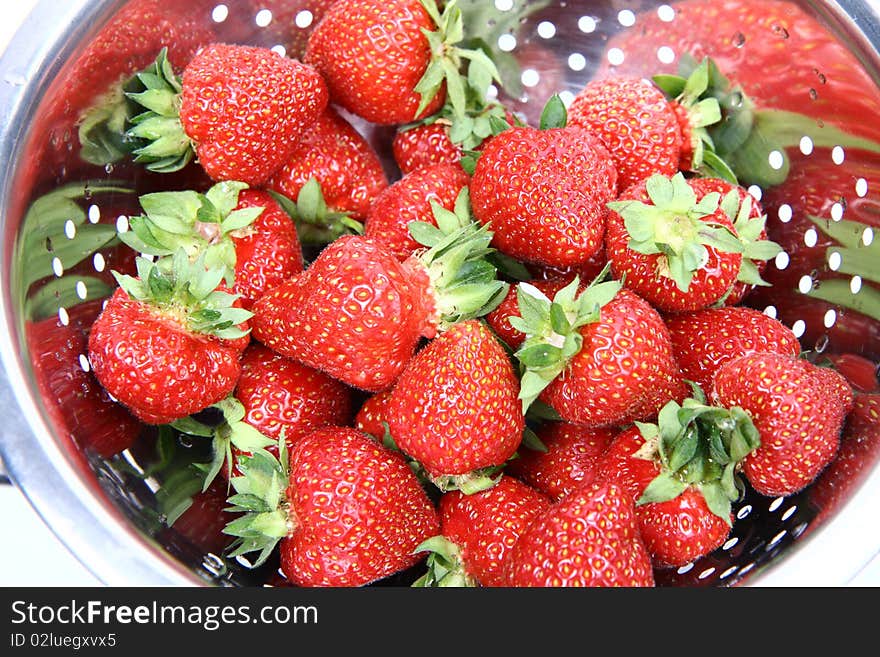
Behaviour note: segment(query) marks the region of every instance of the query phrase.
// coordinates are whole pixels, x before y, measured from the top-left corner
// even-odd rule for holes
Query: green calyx
[[[213,335],[219,338],[232,340],[240,338],[248,333],[239,326],[253,316],[251,312],[234,306],[238,296],[217,289],[223,281],[224,269],[220,267],[207,268],[203,256],[192,262],[184,249],[180,249],[172,257],[159,258],[155,263],[141,256],[136,259],[137,277],[112,272],[120,286],[132,299],[146,303],[173,317],[190,331]]]
[[[477,582],[466,572],[459,547],[441,534],[426,540],[415,549],[413,553],[429,552],[426,560],[427,572],[413,583],[411,587],[418,588],[443,587],[478,587]]]
[[[746,195],[742,201],[739,194],[736,190],[732,190],[721,201],[721,207],[734,224],[734,229],[743,247],[742,254],[742,260],[737,280],[748,285],[761,286],[770,285],[761,277],[759,267],[757,263],[773,259],[783,251],[782,247],[778,244],[769,240],[763,239],[766,225],[767,216],[763,214],[757,217],[752,217],[753,201],[751,195]]]
[[[310,178],[301,188],[295,202],[282,194],[272,191],[268,191],[295,223],[300,243],[307,245],[326,245],[345,234],[364,234],[364,225],[345,213],[331,210],[327,204],[320,183],[314,178]]]
[[[135,76],[143,86],[143,91],[127,92],[125,96],[145,110],[130,119],[131,126],[126,133],[126,139],[145,143],[132,152],[135,162],[143,163],[148,170],[161,173],[170,173],[183,169],[194,157],[193,145],[183,128],[179,116],[182,87],[180,79],[175,73],[167,57],[167,48],[163,48],[152,65]]]
[[[265,208],[259,207],[236,209],[240,192],[249,187],[245,182],[225,181],[212,186],[205,194],[189,191],[151,193],[140,197],[140,203],[145,214],[129,218],[129,231],[120,234],[121,241],[140,253],[156,256],[168,256],[182,248],[192,260],[204,255],[205,266],[222,268],[227,285],[233,285],[236,260],[235,244],[230,237],[243,235]]]
[[[225,464],[227,468],[228,480],[232,480],[234,460],[232,446],[244,453],[252,453],[275,444],[274,440],[265,436],[244,420],[246,412],[243,404],[234,397],[231,396],[211,406],[221,412],[223,419],[217,426],[208,426],[190,416],[174,422],[171,427],[185,434],[212,439],[212,460],[205,464],[203,490],[207,489],[219,473]]]
[[[580,282],[578,276],[551,299],[529,283],[518,283],[517,290],[519,316],[509,317],[509,323],[517,330],[525,334],[526,338],[515,354],[523,371],[520,384],[520,398],[525,413],[546,387],[567,368],[568,364],[583,348],[583,338],[579,329],[588,324],[598,322],[601,316],[601,309],[616,297],[622,286],[619,281],[601,282],[607,274],[607,269],[585,290],[579,294]]]
[[[706,57],[687,77],[667,75],[655,76],[653,81],[671,99],[679,104],[687,113],[692,131],[691,135],[693,154],[690,169],[714,177],[720,177],[733,183],[737,183],[736,175],[723,160],[715,152],[715,146],[708,128],[719,123],[723,119],[719,100],[709,94],[710,82],[709,61]]]
[[[781,184],[789,175],[791,165],[786,149],[799,147],[803,137],[808,137],[816,148],[831,148],[838,146],[880,153],[880,144],[845,132],[827,122],[823,123],[802,114],[780,110],[758,108],[742,87],[734,84],[720,71],[714,61],[709,59],[699,63],[692,57],[686,55],[681,58],[680,76],[656,76],[655,83],[671,97],[682,87],[680,80],[690,78],[700,67],[706,67],[708,74],[708,84],[700,99],[716,99],[721,111],[721,120],[705,127],[714,149],[705,151],[702,166],[697,170],[702,176],[724,178],[745,185],[756,185],[766,188]]]
[[[508,284],[497,279],[498,270],[489,257],[495,252],[490,246],[493,234],[488,228],[475,222],[472,216],[468,188],[464,187],[458,196],[452,212],[432,200],[431,205],[437,226],[424,222],[410,222],[409,229],[411,236],[426,248],[417,258],[425,268],[432,285],[440,329],[444,330],[453,324],[486,315],[501,303],[508,290]]]
[[[709,509],[730,524],[731,504],[741,498],[745,488],[738,474],[739,463],[750,453],[760,446],[760,435],[747,412],[738,406],[728,409],[706,405],[705,397],[698,386],[694,386],[695,396],[685,400],[681,406],[674,400],[667,403],[659,413],[657,424],[635,423],[647,443],[636,453],[636,457],[660,461],[661,472],[648,486],[637,501],[638,505],[668,501],[677,497],[691,485],[701,492]]]
[[[707,245],[726,253],[743,253],[745,247],[740,239],[727,226],[702,219],[712,216],[719,208],[722,196],[716,192],[708,193],[698,201],[695,193],[682,174],[678,173],[671,178],[656,173],[646,181],[646,188],[651,204],[633,200],[610,202],[608,207],[623,217],[626,230],[630,237],[628,244],[630,250],[646,255],[661,255],[658,275],[672,279],[681,291],[687,292],[696,272],[706,265],[709,257]]]
[[[117,162],[130,155],[136,150],[145,146],[145,142],[128,134],[132,118],[144,109],[127,96],[128,94],[141,92],[145,89],[136,76],[112,86],[111,91],[100,98],[82,114],[78,123],[78,136],[80,143],[80,157],[87,163],[106,166]]]
[[[255,449],[250,455],[238,457],[237,464],[240,475],[232,478],[230,483],[235,493],[227,499],[230,506],[225,511],[244,514],[225,525],[223,532],[237,538],[230,547],[229,557],[236,557],[254,552],[259,553],[251,566],[255,568],[263,564],[273,552],[278,542],[290,534],[289,502],[286,495],[289,479],[287,448],[283,436],[278,441],[279,455],[278,459],[263,448]]]
[[[415,87],[415,91],[421,95],[421,101],[415,115],[420,116],[446,83],[448,112],[457,120],[466,120],[469,104],[486,107],[488,93],[493,81],[500,83],[500,75],[494,63],[484,50],[477,48],[464,48],[459,45],[465,37],[463,16],[457,0],[446,2],[442,14],[434,0],[419,0],[421,4],[431,17],[437,29],[433,31],[421,29],[427,39],[432,53],[430,62],[424,74]],[[467,61],[466,73],[461,73]]]
[[[431,483],[442,492],[459,491],[466,495],[470,495],[487,490],[495,486],[502,476],[503,466],[491,466],[461,475],[449,475],[431,476],[426,471],[421,473],[423,478]]]

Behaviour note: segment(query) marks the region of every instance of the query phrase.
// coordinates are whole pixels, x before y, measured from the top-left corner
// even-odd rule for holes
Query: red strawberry
[[[422,465],[430,477],[443,488],[450,478],[453,485],[466,485],[468,476],[475,471],[502,465],[512,456],[521,442],[524,425],[522,410],[517,398],[519,388],[516,375],[503,347],[481,322],[470,320],[456,325],[432,341],[409,362],[394,387],[387,408],[387,417],[392,435],[398,447]]]
[[[743,485],[735,480],[739,462],[760,444],[758,433],[748,415],[740,409],[730,410],[706,406],[701,394],[698,399],[690,398],[682,405],[671,401],[661,412],[657,424],[644,424],[624,430],[615,439],[598,463],[596,477],[616,481],[632,496],[642,538],[655,566],[678,567],[688,564],[720,547],[729,536],[734,517],[731,508],[732,503],[740,499]]]
[[[614,78],[589,82],[577,95],[569,107],[570,124],[587,128],[598,137],[611,154],[617,171],[619,189],[624,190],[656,173],[670,176],[678,172],[683,141],[676,114],[661,90],[642,78]]]
[[[37,384],[59,436],[70,436],[81,449],[95,452],[103,457],[108,458],[129,448],[140,434],[141,425],[123,406],[113,401],[95,378],[85,357],[90,326],[101,310],[101,301],[92,301],[69,307],[66,322],[62,322],[57,316],[25,323],[25,334]]]
[[[145,214],[129,220],[131,231],[122,234],[121,239],[136,251],[157,256],[170,255],[183,246],[192,259],[204,253],[207,263],[225,266],[225,280],[241,298],[242,306],[249,309],[258,297],[303,269],[303,256],[296,228],[291,218],[271,195],[264,191],[248,189],[245,183],[226,181],[215,185],[203,195],[192,191],[151,193],[140,197]]]
[[[253,335],[270,348],[320,370],[352,386],[375,393],[391,386],[414,352],[421,337],[431,337],[452,323],[487,313],[506,291],[506,285],[496,280],[494,267],[484,260],[492,234],[470,222],[466,203],[461,204],[462,217],[449,212],[437,217],[440,228],[421,223],[423,242],[431,248],[401,263],[392,252],[369,238],[349,235],[341,237],[324,249],[306,271],[264,295],[254,306]]]
[[[456,490],[445,493],[440,499],[439,508],[441,534],[428,540],[419,547],[428,552],[428,573],[412,585],[421,587],[476,586],[493,587],[504,586],[503,567],[510,550],[532,521],[550,508],[550,500],[537,491],[511,477],[502,476],[498,483],[486,490],[468,495]]]
[[[371,583],[413,566],[424,557],[414,551],[423,541],[440,532],[437,513],[405,459],[364,434],[351,428],[325,427],[302,438],[290,452],[288,470],[286,454],[279,461],[261,449],[249,457],[240,457],[238,465],[243,474],[231,481],[239,494],[230,498],[235,510],[246,514],[228,525],[225,532],[239,537],[232,555],[260,551],[255,565],[263,564],[280,540],[281,567],[288,580],[296,586],[353,587]]]
[[[89,338],[88,357],[95,375],[104,388],[140,419],[149,424],[166,424],[202,410],[226,397],[234,389],[240,373],[239,357],[248,342],[247,323],[250,313],[236,306],[235,298],[219,287],[223,269],[205,270],[203,258],[191,264],[181,249],[170,264],[168,259],[157,264],[139,258],[139,278],[119,276],[120,287],[113,295],[92,327]]]
[[[519,316],[519,309],[518,292],[516,286],[511,286],[503,301],[491,312],[486,317],[486,321],[495,333],[512,349],[518,349],[526,338],[525,334],[513,327],[510,323],[509,318]],[[559,291],[572,282],[573,276],[564,279],[560,278],[532,281],[534,287],[551,299]]]
[[[505,471],[545,494],[554,501],[558,501],[579,487],[591,483],[595,477],[597,462],[611,443],[614,433],[608,429],[591,429],[563,422],[549,422],[535,432],[547,451],[539,451],[524,447],[519,450],[518,457],[507,465]]]
[[[863,483],[877,461],[877,455],[880,448],[880,421],[880,395],[857,393],[854,402],[854,406],[845,423],[838,454],[828,467],[822,472],[810,488],[810,500],[821,510],[810,526],[809,531],[816,527],[824,526],[823,519],[831,517],[850,497],[853,491]]]
[[[351,418],[351,392],[346,386],[322,373],[276,353],[257,343],[253,343],[244,352],[241,359],[241,374],[235,390],[235,397],[243,404],[245,411],[244,420],[264,435],[277,441],[283,432],[288,445],[292,446],[305,435],[316,429],[332,425],[345,426]]]
[[[412,220],[436,225],[432,208],[435,204],[448,211],[453,211],[462,189],[467,186],[469,178],[460,165],[443,163],[426,167],[409,173],[379,194],[372,203],[365,225],[365,235],[377,242],[383,244],[403,261],[416,251],[423,248],[409,233],[408,226]]]
[[[443,163],[455,164],[460,161],[463,153],[461,147],[453,143],[449,136],[449,124],[445,121],[437,121],[430,123],[424,123],[411,128],[399,130],[393,139],[392,144],[393,157],[399,168],[404,175],[423,167]]]
[[[505,584],[511,586],[553,587],[574,586],[613,587],[652,587],[654,583],[651,561],[640,536],[632,499],[624,489],[615,483],[603,482],[586,485],[578,489],[537,518],[522,535],[510,551],[505,567]]]
[[[679,173],[669,179],[658,174],[626,190],[610,207],[605,244],[607,256],[616,277],[624,278],[626,286],[663,311],[680,312],[706,308],[720,300],[731,290],[741,273],[744,253],[765,259],[779,252],[778,246],[768,242],[746,243],[739,237],[732,219],[740,214],[740,195],[732,185],[723,197],[715,190],[721,182],[696,179],[687,180]]]
[[[755,310],[744,307],[720,307],[667,317],[666,322],[671,337],[674,353],[684,378],[696,383],[706,392],[711,390],[712,377],[719,367],[731,359],[750,353],[773,352],[796,357],[800,352],[800,345],[793,332],[779,321]]]
[[[594,428],[622,425],[633,421],[650,419],[670,399],[686,396],[686,390],[673,356],[669,333],[659,314],[646,302],[615,281],[593,285],[577,296],[577,281],[555,295],[552,301],[524,284],[519,284],[520,318],[511,318],[510,323],[528,336],[516,354],[526,371],[522,379],[520,396],[526,407],[537,398],[551,406],[565,421]]]
[[[880,392],[880,384],[877,373],[877,363],[857,354],[849,353],[833,354],[827,356],[835,370],[844,376],[855,392],[862,393],[867,393],[871,394]]]
[[[147,163],[148,168],[164,172],[177,170],[187,163],[194,152],[200,164],[213,180],[238,180],[257,186],[263,184],[290,156],[303,136],[324,110],[328,101],[326,84],[313,68],[264,48],[226,44],[212,44],[201,49],[185,68],[181,79],[177,78],[162,53],[152,69],[139,77],[148,90],[129,96],[148,110],[133,120],[134,125],[129,133],[132,138],[146,140],[146,145],[134,151],[136,161]]]
[[[310,36],[304,57],[305,62],[317,68],[327,81],[333,102],[371,122],[381,124],[405,123],[434,113],[444,103],[445,93],[442,88],[435,89],[433,94],[423,96],[415,89],[433,61],[431,44],[423,31],[434,32],[439,28],[433,18],[418,0],[339,0],[329,8]]]
[[[388,182],[377,153],[367,140],[350,123],[331,107],[326,110],[292,149],[291,153],[267,183],[268,187],[297,201],[303,188],[311,178],[319,183],[325,202],[331,211],[345,214],[361,222],[367,217],[372,200],[387,187]]]
[[[355,417],[354,424],[355,428],[376,438],[381,439],[385,436],[386,430],[388,404],[391,396],[391,390],[379,392],[365,400]]]
[[[528,127],[513,127],[486,141],[472,177],[470,188],[474,214],[479,223],[490,224],[495,234],[494,246],[503,253],[526,262],[562,267],[581,264],[592,258],[602,247],[607,211],[605,204],[614,197],[617,176],[607,151],[588,131],[576,127],[541,130]]]
[[[834,457],[837,451],[848,400],[832,396],[832,387],[820,369],[806,361],[782,354],[759,353],[745,355],[727,362],[719,368],[714,378],[712,397],[714,403],[726,407],[740,406],[752,416],[761,437],[761,447],[743,461],[743,471],[755,490],[766,496],[787,496],[799,491],[812,482]]]

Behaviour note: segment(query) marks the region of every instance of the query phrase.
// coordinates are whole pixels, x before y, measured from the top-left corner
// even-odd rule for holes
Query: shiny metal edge
[[[59,446],[41,413],[36,390],[29,384],[20,355],[18,334],[8,280],[11,265],[8,248],[0,257],[0,313],[4,330],[0,331],[0,357],[8,379],[0,390],[0,402],[5,417],[0,429],[0,450],[10,477],[54,534],[97,579],[110,586],[174,586],[203,585],[205,581],[183,566],[137,530],[121,511],[101,497],[91,472],[83,472]],[[119,0],[40,0],[11,41],[0,64],[0,230],[6,231],[7,200],[14,194],[15,171],[13,166],[27,130],[28,116],[39,101],[42,80],[47,82],[83,40],[123,3]],[[13,85],[10,80],[28,81]]]

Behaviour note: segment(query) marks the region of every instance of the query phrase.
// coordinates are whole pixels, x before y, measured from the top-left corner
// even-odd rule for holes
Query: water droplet
[[[114,169],[115,168],[113,163],[107,163],[104,168],[105,172],[109,175],[113,173]]]
[[[771,27],[772,31],[778,36],[783,39],[789,38],[789,33],[786,28],[778,24],[773,24]]]
[[[828,334],[823,334],[816,342],[814,346],[815,351],[820,354],[824,352],[828,347],[830,341]]]
[[[743,47],[746,41],[746,38],[744,34],[738,31],[733,37],[732,42],[735,47],[739,48]]]
[[[827,80],[826,76],[817,69],[815,68],[814,67],[813,72],[817,78],[820,82],[822,84],[826,84]]]
[[[809,93],[811,99],[813,100],[817,100],[818,98],[818,93],[816,89],[812,88],[810,88]]]
[[[730,97],[729,102],[732,109],[737,109],[742,107],[744,101],[744,97],[742,93],[734,92]]]
[[[187,434],[180,434],[179,439],[179,443],[182,447],[187,448],[191,448],[193,445],[193,438]]]

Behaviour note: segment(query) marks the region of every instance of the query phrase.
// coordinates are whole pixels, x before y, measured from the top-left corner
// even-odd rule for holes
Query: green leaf
[[[686,490],[687,484],[669,473],[665,472],[660,473],[649,484],[636,502],[637,506],[668,501],[674,499]]]
[[[729,525],[732,525],[731,514],[731,500],[725,492],[720,484],[716,483],[710,484],[697,484],[698,489],[704,497],[707,506],[712,513],[721,518]]]
[[[540,119],[540,129],[545,130],[565,127],[567,123],[567,110],[563,102],[558,94],[554,94],[547,102],[542,112]]]

